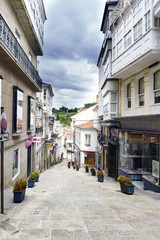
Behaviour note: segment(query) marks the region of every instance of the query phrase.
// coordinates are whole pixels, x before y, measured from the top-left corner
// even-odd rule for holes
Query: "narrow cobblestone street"
[[[34,188],[27,188],[25,200],[19,204],[13,203],[13,198],[12,189],[7,189],[5,193],[5,214],[9,217],[8,221],[1,221],[0,226],[0,239],[11,240],[17,239],[20,240],[28,239],[41,240],[45,239],[54,240],[123,240],[137,239],[144,240],[156,240],[160,239],[160,230],[159,226],[160,218],[160,194],[142,191],[136,188],[134,195],[128,195],[121,193],[119,183],[115,182],[112,178],[106,177],[104,182],[98,182],[97,177],[93,176],[89,173],[85,173],[85,169],[82,168],[78,171],[67,168],[67,160],[49,169],[40,174],[40,180]]]

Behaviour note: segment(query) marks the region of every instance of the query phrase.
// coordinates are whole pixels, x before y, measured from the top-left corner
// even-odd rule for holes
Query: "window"
[[[90,146],[90,144],[91,136],[88,134],[86,134],[85,137],[85,146]]]
[[[28,56],[31,63],[32,63],[33,59],[33,57],[31,53],[29,51],[29,56]]]
[[[44,95],[46,95],[46,89],[44,89]]]
[[[122,38],[123,37],[122,34],[122,25],[120,25],[120,26],[117,30],[117,42],[119,42]]]
[[[28,108],[27,123],[27,130],[33,130],[34,126],[34,99],[32,97],[28,96]]]
[[[107,114],[108,112],[108,103],[104,106],[103,110],[104,114]]]
[[[158,71],[154,73],[154,102],[156,103],[160,103],[160,70],[158,70]]]
[[[122,52],[122,39],[117,45],[117,56],[119,56]]]
[[[111,92],[111,110],[110,108],[111,113],[116,113],[117,109],[117,99],[116,92]]]
[[[13,88],[13,120],[12,131],[13,133],[17,133],[22,132],[23,113],[23,91],[17,87],[15,85]]]
[[[113,61],[116,57],[116,47],[113,47]]]
[[[125,34],[129,31],[131,30],[131,14],[127,15],[129,16],[124,20],[124,32]]]
[[[140,78],[142,79],[139,79],[138,83],[138,87],[139,99],[139,106],[143,106],[144,104],[144,78]]]
[[[145,0],[145,10],[146,12],[149,8],[149,0]]]
[[[20,156],[19,151],[20,153],[19,149],[15,149],[17,150],[14,150],[13,155],[13,167],[12,178],[15,179],[18,175],[20,171],[20,166],[19,168],[20,164]]]
[[[131,108],[131,84],[130,82],[127,86],[127,107],[130,108]]]
[[[133,18],[134,24],[141,19],[142,15],[142,0],[140,0],[133,9]]]
[[[15,36],[19,44],[21,43],[21,36],[18,30],[16,28],[15,31]]]
[[[127,33],[124,38],[124,48],[126,49],[131,43],[131,31]]]
[[[154,26],[156,27],[160,27],[160,18],[154,18]]]
[[[146,32],[149,28],[150,30],[150,10],[145,16],[145,30]]]
[[[142,20],[140,20],[134,27],[134,41],[136,41],[142,34]]]

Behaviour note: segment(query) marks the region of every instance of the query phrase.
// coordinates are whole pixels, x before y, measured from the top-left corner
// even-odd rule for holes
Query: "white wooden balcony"
[[[125,79],[138,72],[145,68],[146,68],[155,63],[159,61],[160,61],[160,31],[156,29],[150,29],[147,33],[142,36],[141,38],[131,45],[131,46],[112,62],[112,77]]]

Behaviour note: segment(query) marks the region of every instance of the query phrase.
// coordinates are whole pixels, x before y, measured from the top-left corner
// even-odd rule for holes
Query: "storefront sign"
[[[33,137],[32,140],[32,142],[41,142],[41,138],[39,137]]]
[[[51,143],[47,143],[46,146],[47,150],[49,148],[53,148],[52,147]]]
[[[32,138],[30,138],[26,140],[25,143],[25,147],[27,148],[32,145]]]

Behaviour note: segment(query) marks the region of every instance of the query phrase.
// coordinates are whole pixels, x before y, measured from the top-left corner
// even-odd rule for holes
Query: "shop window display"
[[[119,169],[119,175],[124,175],[131,178],[133,180],[142,180],[142,176],[147,179],[157,184],[158,184],[159,178],[159,136],[157,135],[145,134],[140,134],[128,132],[125,132],[121,131],[119,135]]]

